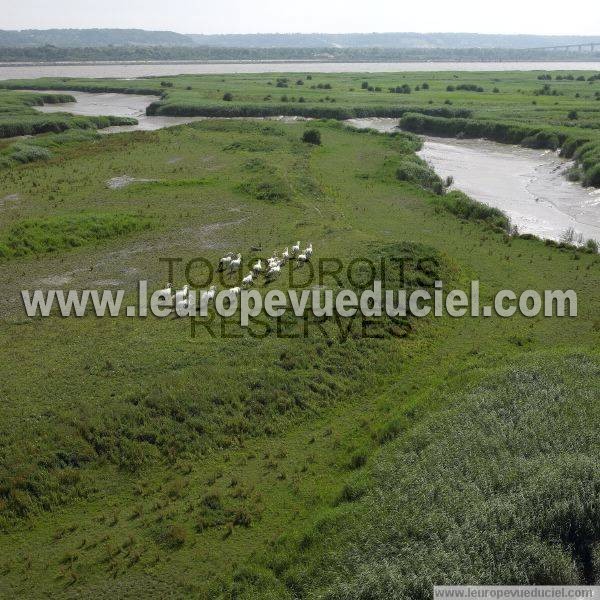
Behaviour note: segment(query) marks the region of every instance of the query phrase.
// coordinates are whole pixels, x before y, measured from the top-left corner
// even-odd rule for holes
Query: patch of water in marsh
[[[99,130],[99,133],[116,133],[142,130],[149,131],[210,119],[207,117],[146,116],[146,107],[153,102],[157,101],[158,97],[154,96],[112,93],[95,93],[72,91],[60,92],[67,93],[75,98],[76,102],[49,104],[35,108],[40,112],[49,113],[65,112],[77,115],[88,116],[106,115],[135,118],[139,124],[130,126],[114,126]],[[302,119],[301,117],[287,116],[256,118],[258,120],[275,120],[283,122],[295,122]],[[46,90],[45,93],[59,93],[54,90]]]
[[[135,183],[154,183],[159,181],[155,179],[139,178],[130,177],[132,176],[123,175],[109,179],[106,184],[109,189],[121,189],[129,186]]]
[[[134,118],[138,121],[138,125],[109,127],[100,131],[102,133],[109,133],[142,130],[149,131],[191,122],[201,120],[203,117],[174,117],[146,116],[146,107],[159,98],[155,96],[113,93],[96,93],[68,91],[76,100],[76,102],[49,104],[39,107],[35,107],[39,112],[50,113],[65,112],[77,115],[90,116],[108,115]],[[47,90],[46,93],[59,93],[52,90]]]

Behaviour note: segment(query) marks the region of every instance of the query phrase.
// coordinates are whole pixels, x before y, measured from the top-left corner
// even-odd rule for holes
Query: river
[[[482,202],[500,209],[506,213],[522,233],[532,233],[543,238],[559,240],[564,232],[571,227],[585,239],[592,238],[600,242],[600,189],[584,188],[579,184],[566,180],[565,173],[573,163],[559,157],[555,152],[530,149],[478,139],[462,139],[421,136],[424,140],[423,149],[417,154],[431,165],[442,179],[451,176],[454,180],[451,189],[457,189]],[[382,132],[389,132],[397,130],[398,119],[351,119],[350,124],[360,128],[370,127]]]
[[[504,211],[522,233],[533,233],[542,237],[558,240],[567,228],[571,227],[586,239],[593,238],[600,241],[600,190],[583,188],[578,184],[567,181],[563,174],[571,163],[560,158],[553,152],[529,149],[482,140],[465,140],[425,137],[423,149],[418,153],[443,177],[452,176],[454,180],[453,188],[462,190],[474,198]],[[80,92],[70,92],[78,102],[38,107],[43,112],[64,111],[82,115],[103,115],[130,116],[139,119],[139,125],[130,127],[113,127],[102,131],[106,133],[135,130],[151,130],[205,119],[205,117],[179,117],[145,116],[145,107],[157,97],[120,94],[100,94]],[[382,132],[395,131],[398,119],[372,118],[349,120],[349,124],[356,127],[370,127]],[[296,120],[291,117],[279,120]]]
[[[121,78],[126,79],[148,76],[163,76],[185,74],[277,73],[287,72],[310,73],[370,73],[403,72],[466,71],[494,71],[577,70],[600,71],[600,62],[396,62],[352,63],[324,62],[283,61],[279,62],[196,62],[130,63],[126,62],[106,63],[90,63],[20,64],[0,63],[0,80],[51,77]]]

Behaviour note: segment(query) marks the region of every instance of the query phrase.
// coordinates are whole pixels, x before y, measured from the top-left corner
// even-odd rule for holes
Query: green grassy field
[[[17,239],[29,252],[0,258],[2,360],[0,364],[0,596],[58,597],[429,598],[431,582],[598,582],[597,398],[599,386],[600,258],[595,254],[508,235],[500,214],[472,210],[418,185],[422,178],[400,182],[397,170],[414,160],[415,137],[352,131],[336,122],[290,123],[212,120],[160,131],[119,134],[58,144],[46,161],[0,169],[0,241]],[[345,335],[331,319],[305,337],[254,337],[230,323],[224,336],[199,326],[192,337],[188,319],[25,318],[18,291],[39,288],[123,288],[131,300],[139,278],[160,289],[168,279],[164,257],[178,257],[173,284],[184,286],[184,262],[201,255],[215,263],[227,250],[265,256],[298,240],[314,242],[315,259],[402,256],[423,266],[408,272],[413,284],[438,278],[465,289],[472,278],[481,280],[483,302],[500,289],[576,289],[580,301],[578,318],[431,318],[377,323],[376,337],[362,337],[359,323],[345,323]],[[523,100],[519,118],[512,109],[526,76],[511,74],[501,83],[461,73],[461,81],[478,81],[487,92],[444,92],[455,74],[428,74],[429,90],[402,94],[360,90],[362,75],[315,76],[299,87],[306,98],[345,97],[369,105],[444,107],[446,97],[476,118],[494,117],[568,129],[567,109],[578,109],[581,121],[572,129],[594,136],[594,83],[561,81],[562,96]],[[217,104],[227,90],[239,101],[255,102],[273,76],[167,78],[165,104],[186,96]],[[371,85],[416,84],[415,76],[368,76]],[[307,127],[321,131],[320,147],[300,141]],[[160,89],[160,80],[126,82],[136,90]],[[142,181],[114,189],[107,182],[125,175]],[[64,90],[118,84],[66,81]],[[301,95],[292,83],[292,90],[269,85],[273,94]],[[298,269],[293,287],[309,286]],[[332,90],[309,88],[329,80]],[[528,75],[530,90],[544,84]],[[293,321],[289,332],[299,334],[303,326]],[[111,214],[100,230],[93,223]]]

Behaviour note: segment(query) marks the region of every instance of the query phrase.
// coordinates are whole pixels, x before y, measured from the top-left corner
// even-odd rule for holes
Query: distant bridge
[[[524,49],[522,50],[533,50],[540,51],[538,50],[557,51],[568,51],[582,53],[593,53],[596,51],[600,51],[600,41],[593,42],[589,42],[577,44],[561,45],[543,47],[539,47]]]

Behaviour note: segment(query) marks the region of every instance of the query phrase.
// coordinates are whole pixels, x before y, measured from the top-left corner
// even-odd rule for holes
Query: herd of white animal
[[[279,257],[276,251],[266,262],[264,267],[261,258],[254,264],[251,271],[242,279],[241,286],[232,287],[228,291],[229,297],[235,297],[239,295],[242,289],[252,286],[260,276],[264,275],[266,281],[270,282],[279,276],[282,267],[290,260],[295,260],[300,264],[310,262],[313,252],[312,243],[308,243],[305,249],[301,251],[301,245],[299,241],[290,248],[286,247]],[[189,286],[185,285],[183,289],[174,291],[169,282],[166,288],[157,292],[168,302],[173,302],[177,313],[189,309]],[[242,254],[229,253],[219,260],[219,271],[223,272],[234,273],[240,270],[242,266]],[[214,285],[201,293],[200,304],[205,306],[214,300],[218,289]]]

